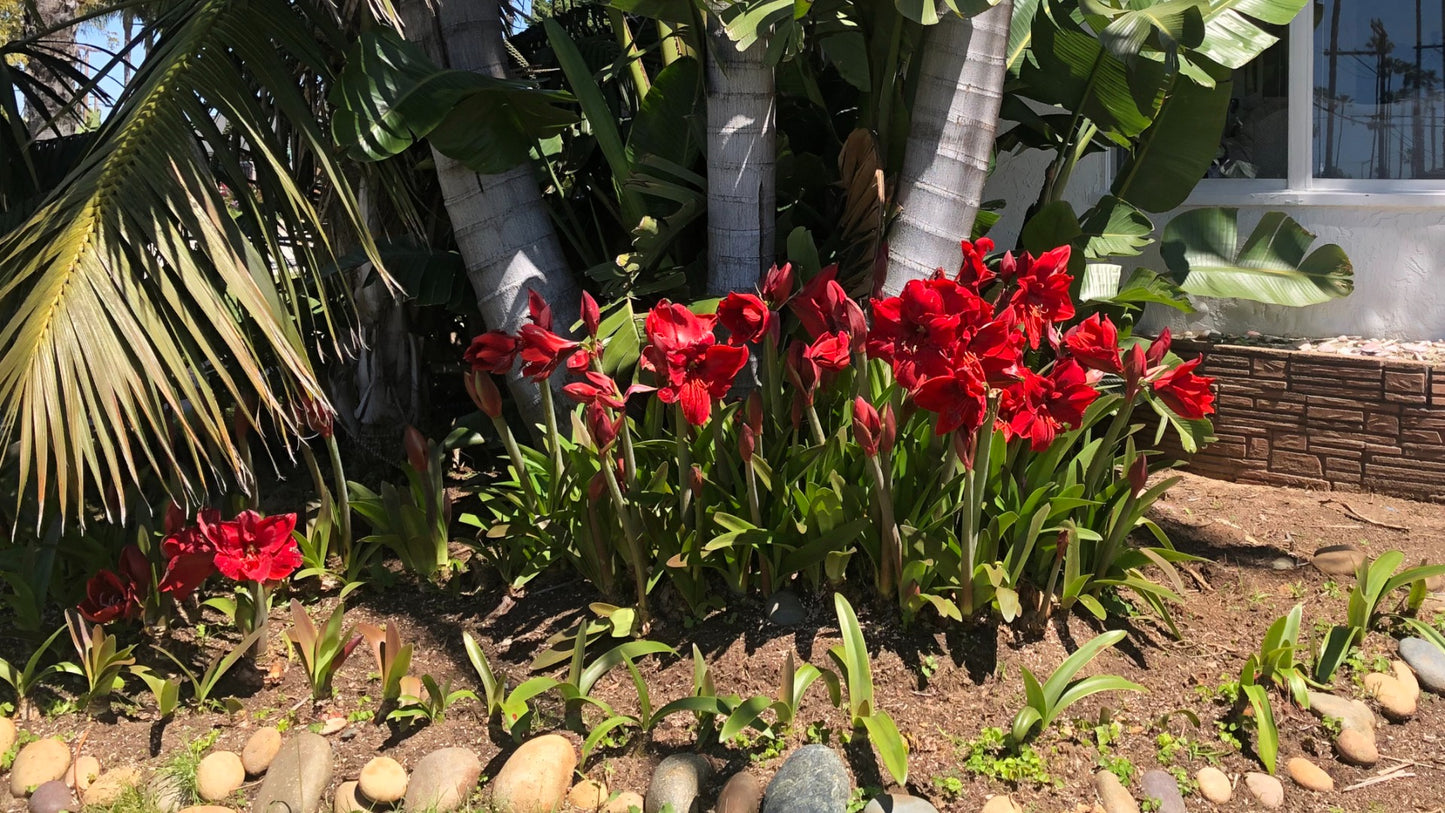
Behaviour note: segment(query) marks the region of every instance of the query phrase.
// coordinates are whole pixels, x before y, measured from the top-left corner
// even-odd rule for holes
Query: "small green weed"
[[[1012,784],[1027,782],[1042,785],[1052,784],[1054,780],[1048,772],[1042,756],[1032,745],[1019,745],[1013,752],[1008,748],[1007,735],[1002,728],[991,727],[982,729],[977,739],[956,743],[964,753],[964,768],[972,773]]]

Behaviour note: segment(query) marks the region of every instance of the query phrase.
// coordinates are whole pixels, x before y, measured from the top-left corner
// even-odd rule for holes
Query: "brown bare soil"
[[[1025,641],[1006,628],[918,623],[905,630],[890,609],[871,610],[855,599],[873,655],[877,703],[893,716],[911,744],[910,790],[947,811],[978,811],[991,794],[1010,793],[1029,810],[1053,813],[1093,805],[1092,775],[1100,765],[1093,729],[1102,720],[1118,720],[1123,735],[1110,754],[1133,763],[1138,775],[1161,764],[1157,737],[1162,731],[1200,744],[1197,759],[1181,754],[1174,763],[1190,774],[1214,759],[1232,778],[1260,768],[1255,760],[1222,744],[1215,727],[1227,710],[1200,691],[1233,677],[1273,620],[1303,602],[1307,634],[1318,641],[1318,626],[1343,620],[1349,579],[1336,584],[1307,565],[1318,546],[1351,542],[1372,553],[1401,549],[1409,562],[1440,561],[1445,543],[1445,509],[1377,495],[1323,493],[1224,483],[1186,475],[1153,512],[1180,549],[1203,557],[1176,613],[1180,640],[1146,615],[1128,619],[1129,638],[1087,670],[1117,674],[1146,686],[1147,694],[1097,694],[1074,707],[1036,742],[1052,781],[1009,784],[966,772],[962,745],[988,726],[1006,727],[1023,701],[1022,667],[1044,677],[1079,644],[1102,630],[1091,618],[1074,614]],[[516,601],[463,575],[445,589],[422,588],[403,578],[390,587],[371,586],[350,600],[349,621],[394,622],[417,647],[411,670],[460,687],[479,688],[461,645],[461,631],[471,629],[513,685],[528,676],[527,665],[552,634],[567,630],[596,596],[580,581],[536,582]],[[166,724],[152,719],[150,697],[141,689],[115,718],[96,720],[74,713],[21,722],[32,733],[64,735],[107,766],[140,762],[155,765],[208,731],[220,729],[216,747],[239,750],[254,727],[292,718],[296,727],[317,725],[327,717],[375,710],[378,688],[369,654],[359,648],[337,677],[335,700],[314,705],[298,663],[276,676],[238,674],[226,688],[245,704],[242,713],[183,711]],[[1372,770],[1347,766],[1331,757],[1329,737],[1309,714],[1274,700],[1281,733],[1280,763],[1303,754],[1323,766],[1337,782],[1333,794],[1310,794],[1286,779],[1286,811],[1424,811],[1445,809],[1445,760],[1438,751],[1445,729],[1445,703],[1427,693],[1414,720],[1378,730],[1382,763]],[[654,706],[691,692],[691,646],[696,643],[712,666],[719,692],[744,696],[775,693],[779,667],[787,651],[820,666],[828,666],[827,649],[839,641],[829,596],[805,594],[809,623],[793,629],[771,626],[755,600],[692,624],[664,611],[650,637],[677,646],[680,656],[643,661]],[[496,774],[513,743],[481,718],[479,704],[465,700],[449,710],[443,723],[417,727],[356,721],[332,737],[337,755],[336,782],[355,778],[367,759],[385,753],[409,766],[434,748],[459,744],[479,750],[488,776]],[[783,753],[766,754],[763,747],[707,745],[722,778],[744,769],[766,780],[810,732],[841,748],[860,787],[886,785],[863,737],[843,743],[847,715],[831,706],[820,683],[810,692]],[[667,719],[651,735],[600,750],[580,770],[616,790],[645,791],[651,768],[666,754],[695,747],[693,716],[682,714]],[[601,681],[596,694],[625,712],[636,711],[635,692],[623,669]],[[1403,761],[1414,775],[1354,790],[1345,789]],[[1336,692],[1363,698],[1360,675],[1346,668],[1337,679]],[[1394,640],[1377,632],[1366,643],[1366,655],[1394,655]],[[198,643],[187,629],[166,642],[183,647]],[[1236,794],[1236,809],[1250,809],[1242,783]],[[0,808],[21,810],[22,804],[0,794]],[[283,657],[276,642],[261,668]],[[1210,807],[1194,795],[1190,809]],[[283,624],[279,603],[272,627]]]

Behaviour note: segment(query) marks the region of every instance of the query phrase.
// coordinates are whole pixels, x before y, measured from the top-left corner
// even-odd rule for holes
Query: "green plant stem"
[[[642,61],[642,54],[636,45],[634,36],[623,12],[615,7],[609,5],[605,7],[608,20],[622,52],[622,56],[626,59],[639,102],[647,95],[651,85]]]
[[[554,486],[558,486],[563,466],[560,438],[550,380],[537,382],[539,389],[544,415],[550,456],[552,464],[549,480]],[[554,488],[553,491],[560,491],[560,488]]]
[[[754,468],[751,460],[744,462],[744,471],[750,517],[753,524],[758,527],[762,527],[762,518]],[[772,571],[772,564],[767,551],[760,548],[757,552],[759,558],[761,585],[764,594],[771,596],[774,590],[774,575]],[[749,566],[746,560],[742,563],[739,587],[745,591]],[[750,546],[746,557],[750,558],[753,550]]]
[[[664,66],[670,65],[682,57],[684,48],[680,46],[676,30],[668,23],[658,20],[656,24],[662,59]]]
[[[977,609],[974,605],[973,577],[977,564],[979,523],[985,486],[989,472],[994,425],[999,406],[998,396],[990,395],[983,422],[975,432],[974,461],[965,474],[964,497],[962,502],[963,528],[960,536],[964,550],[961,578],[963,615],[970,615]]]
[[[814,440],[817,445],[821,446],[826,444],[826,437],[814,404],[810,402],[807,406],[807,415],[808,421]]]
[[[1084,480],[1085,488],[1084,497],[1091,499],[1097,492],[1100,479],[1106,471],[1112,468],[1115,461],[1113,449],[1121,434],[1127,426],[1138,395],[1133,399],[1126,399],[1115,415],[1105,433],[1103,441],[1092,458]]]
[[[1092,64],[1088,79],[1078,104],[1073,113],[1068,129],[1069,137],[1059,145],[1057,154],[1046,173],[1047,181],[1041,193],[1037,209],[1062,198],[1072,167],[1069,157],[1075,153],[1078,137],[1081,132],[1080,123],[1083,118],[1083,110],[1094,88],[1106,50],[1101,48]]]
[[[638,618],[640,622],[639,629],[646,630],[649,622],[649,615],[647,605],[647,586],[648,573],[642,554],[640,541],[633,520],[629,506],[622,493],[608,456],[604,454],[601,461],[603,474],[619,517],[627,544],[629,563],[634,575]]]
[[[691,503],[691,490],[689,481],[691,474],[691,451],[689,437],[690,426],[682,410],[680,401],[674,408],[674,416],[676,423],[676,453],[678,468],[679,496],[679,520],[683,522],[687,521],[689,507]]]
[[[900,585],[902,566],[902,544],[895,518],[890,488],[884,473],[883,466],[878,456],[868,456],[869,470],[873,476],[882,527],[880,541],[879,589],[885,598],[891,598]]]
[[[266,639],[265,631],[268,619],[266,590],[263,583],[259,581],[252,581],[253,614],[251,624],[251,632],[261,630],[262,634],[258,636],[250,655],[254,657],[264,654]]]
[[[491,420],[507,452],[522,487],[525,502],[529,512],[536,513],[538,500],[534,484],[525,467],[525,459],[515,438],[504,416],[499,415]]]
[[[350,562],[352,547],[352,528],[347,483],[338,445],[334,434],[324,438],[332,469],[334,488],[333,502],[339,527],[340,555],[343,563]]]

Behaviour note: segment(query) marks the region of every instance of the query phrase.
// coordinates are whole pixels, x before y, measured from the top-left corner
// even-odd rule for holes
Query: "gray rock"
[[[333,768],[333,755],[330,743],[319,735],[309,732],[301,732],[283,743],[279,751],[269,767],[251,808],[254,813],[316,813],[321,805],[323,793],[331,783]]]
[[[892,793],[872,799],[863,810],[863,813],[937,813],[936,808],[927,800],[900,793]]]
[[[1170,774],[1161,770],[1151,770],[1144,773],[1141,782],[1142,793],[1146,800],[1153,800],[1158,804],[1154,809],[1161,813],[1185,813],[1184,801],[1176,779]]]
[[[1399,643],[1399,654],[1416,674],[1419,682],[1426,689],[1437,694],[1445,694],[1445,653],[1432,643],[1421,638],[1412,637],[1403,639]]]
[[[424,756],[414,767],[404,801],[404,810],[413,812],[430,811],[446,813],[459,807],[469,799],[479,780],[482,768],[480,760],[474,752],[465,748],[451,747],[438,750]]]
[[[767,787],[763,813],[845,813],[851,793],[851,781],[843,761],[832,749],[820,744],[805,745],[792,754],[779,770]]]
[[[61,813],[61,811],[74,811],[79,810],[79,806],[75,804],[74,798],[69,787],[62,780],[51,780],[37,787],[28,802],[29,813]]]
[[[645,798],[644,813],[661,813],[669,804],[675,813],[697,813],[705,807],[699,798],[701,790],[711,777],[713,770],[711,764],[702,756],[694,754],[673,754],[662,760],[655,769]]]
[[[1308,696],[1311,713],[1320,718],[1328,717],[1339,719],[1342,729],[1355,730],[1373,735],[1375,724],[1374,714],[1367,705],[1359,701],[1321,692],[1309,691]]]
[[[1139,806],[1130,793],[1117,776],[1108,771],[1099,771],[1095,776],[1094,785],[1105,813],[1139,813]]]
[[[806,619],[806,611],[797,596],[787,590],[780,590],[772,595],[768,600],[766,607],[767,618],[771,623],[781,626],[792,626],[800,624]]]
[[[1311,559],[1311,564],[1323,574],[1338,577],[1353,576],[1367,557],[1363,551],[1353,545],[1344,544],[1320,547]]]
[[[751,774],[744,771],[732,776],[724,785],[715,806],[715,813],[758,813],[761,806],[763,788],[760,782]]]

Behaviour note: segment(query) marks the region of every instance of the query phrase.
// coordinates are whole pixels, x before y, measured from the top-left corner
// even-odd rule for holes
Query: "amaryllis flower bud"
[[[301,402],[301,412],[305,422],[310,429],[324,439],[332,438],[334,432],[332,413],[321,401],[304,396]]]
[[[739,432],[739,451],[743,461],[746,463],[751,461],[756,449],[756,436],[752,429],[747,423],[743,423],[740,427]]]
[[[502,331],[494,330],[475,336],[464,355],[464,360],[475,369],[506,376],[511,370],[518,352],[518,341],[516,337]]]
[[[528,299],[529,318],[533,324],[547,331],[552,331],[553,318],[550,305],[534,290],[528,290]]]
[[[789,262],[780,267],[775,264],[766,275],[761,290],[762,298],[772,307],[778,307],[791,297],[794,286],[794,270]]]
[[[428,441],[414,426],[407,426],[404,433],[404,446],[408,461],[412,468],[419,473],[425,473],[429,467],[429,454]]]
[[[467,393],[478,409],[491,418],[495,419],[501,415],[502,405],[500,393],[491,375],[485,372],[477,370],[470,370],[464,374],[464,383]]]
[[[585,412],[587,428],[599,450],[605,450],[611,447],[621,431],[622,420],[614,417],[610,409],[600,400],[594,400],[587,405]]]
[[[1152,342],[1146,354],[1147,367],[1151,369],[1163,363],[1172,343],[1172,337],[1169,329],[1166,325],[1161,331],[1157,339]]]
[[[751,427],[754,433],[760,435],[762,431],[763,413],[763,403],[761,393],[756,388],[750,392],[745,405],[746,423]]]
[[[600,325],[600,309],[595,299],[588,293],[584,291],[581,295],[581,319],[587,334],[593,338],[597,338]]]
[[[768,308],[758,296],[748,293],[733,292],[728,294],[719,304],[717,310],[718,321],[729,333],[727,340],[732,345],[746,345],[760,340],[766,332],[771,314]]]
[[[1127,474],[1132,492],[1136,497],[1142,494],[1147,486],[1148,471],[1147,456],[1139,452],[1130,466]]]
[[[694,496],[700,495],[705,483],[705,478],[701,467],[697,464],[693,464],[690,469],[689,476],[689,487]]]
[[[882,431],[882,422],[878,411],[863,397],[859,396],[854,398],[853,407],[853,426],[855,437],[867,456],[874,457],[879,453],[880,438]]]
[[[1125,397],[1131,399],[1138,393],[1140,384],[1147,370],[1148,364],[1145,352],[1141,343],[1136,343],[1123,355],[1123,374],[1125,382]]]
[[[886,455],[891,455],[896,441],[897,431],[897,420],[891,405],[885,405],[882,414],[882,429],[879,439],[879,450]]]

